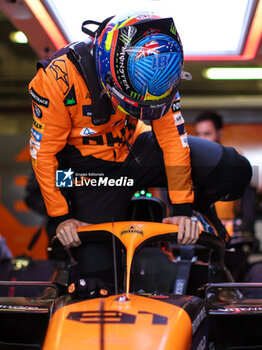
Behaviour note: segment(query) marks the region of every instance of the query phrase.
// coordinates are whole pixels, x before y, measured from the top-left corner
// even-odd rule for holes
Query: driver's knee
[[[250,182],[252,175],[252,168],[248,160],[243,156],[238,153],[234,148],[228,147],[223,147],[223,153],[221,158],[218,164],[208,176],[202,188],[205,197],[209,203],[213,203],[217,201],[230,201],[238,199],[242,197],[247,186]]]

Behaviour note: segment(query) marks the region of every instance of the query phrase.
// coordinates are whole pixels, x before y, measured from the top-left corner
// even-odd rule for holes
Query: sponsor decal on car
[[[138,234],[143,236],[144,234],[144,232],[139,225],[131,225],[124,227],[120,233],[121,235],[128,234]]]
[[[34,103],[33,102],[33,107],[34,113],[37,118],[41,119],[43,115],[42,112],[42,110]]]
[[[40,308],[36,306],[13,305],[8,305],[0,304],[0,309],[13,310],[21,310],[30,311],[42,309],[43,308]]]
[[[203,307],[196,317],[192,323],[192,334],[196,334],[195,333],[203,320],[206,316],[206,309]]]
[[[38,104],[47,108],[49,107],[49,99],[43,97],[36,92],[33,88],[34,87],[31,87],[30,92],[29,92],[31,97],[34,102]]]
[[[198,346],[197,345],[197,350],[205,350],[206,348],[206,336],[203,336],[203,337],[200,342]]]
[[[45,124],[43,124],[33,118],[33,127],[36,129],[41,130],[39,131],[44,131],[45,127]]]
[[[68,92],[69,88],[69,80],[67,67],[66,62],[64,59],[57,59],[53,61],[49,68],[63,94],[65,95]]]
[[[227,313],[232,313],[249,312],[262,312],[262,307],[227,307],[229,308],[225,307],[227,308],[218,308],[218,309],[214,311],[217,311]]]
[[[31,133],[36,141],[41,142],[43,134],[39,132],[32,127],[31,129]]]

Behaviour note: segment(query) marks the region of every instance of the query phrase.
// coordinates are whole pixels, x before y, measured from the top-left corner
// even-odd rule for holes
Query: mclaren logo
[[[139,234],[143,236],[144,234],[143,230],[141,229],[139,225],[132,225],[124,227],[120,234],[122,235],[127,234]]]

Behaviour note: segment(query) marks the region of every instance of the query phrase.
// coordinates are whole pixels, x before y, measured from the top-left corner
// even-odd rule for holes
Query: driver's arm
[[[163,219],[163,223],[169,224],[173,224],[178,225],[178,233],[177,240],[179,244],[184,244],[182,245],[191,244],[195,244],[199,237],[200,228],[198,222],[191,220],[191,218],[186,216],[175,216],[171,217],[168,217]]]
[[[55,183],[56,177],[55,173],[58,168],[58,162],[56,157],[57,153],[63,149],[67,142],[67,138],[71,129],[71,118],[64,104],[58,85],[48,69],[41,68],[29,86],[29,92],[32,98],[33,124],[31,129],[30,150],[33,168],[43,196],[49,217],[57,217],[67,215],[69,212],[68,203]]]
[[[168,189],[170,200],[173,205],[174,217],[166,218],[162,221],[165,223],[178,224],[179,227],[178,242],[182,244],[190,244],[195,243],[198,238],[199,229],[197,224],[190,219],[192,212],[192,205],[194,198],[192,181],[191,176],[191,172],[190,151],[187,139],[187,134],[184,127],[184,120],[181,114],[180,107],[180,98],[178,93],[172,107],[168,113],[161,118],[153,121],[153,130],[160,146],[163,152],[165,167],[168,183]]]
[[[56,235],[59,240],[62,244],[63,245],[67,247],[76,247],[80,245],[81,245],[81,243],[77,230],[78,227],[89,225],[90,224],[74,219],[69,219],[59,224],[56,230]]]
[[[45,70],[41,68],[29,86],[29,92],[32,98],[33,116],[33,123],[31,131],[30,148],[32,163],[45,203],[47,209],[47,213],[58,226],[56,232],[57,235],[62,244],[66,246],[75,246],[81,244],[77,232],[77,227],[82,226],[87,224],[71,218],[67,201],[55,184],[55,173],[58,168],[57,153],[63,149],[67,142],[67,138],[71,129],[71,121],[70,114],[63,101],[64,97],[49,69]]]

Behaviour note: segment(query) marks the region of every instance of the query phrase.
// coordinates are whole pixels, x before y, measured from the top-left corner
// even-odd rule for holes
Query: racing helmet
[[[135,14],[124,16],[115,16],[110,19],[96,38],[94,44],[94,51],[95,61],[98,78],[103,90],[110,98],[114,107],[117,107],[125,113],[137,118],[145,120],[151,120],[158,119],[167,113],[177,93],[181,78],[183,66],[183,50],[181,41],[172,18],[162,18],[152,13],[135,13]]]

